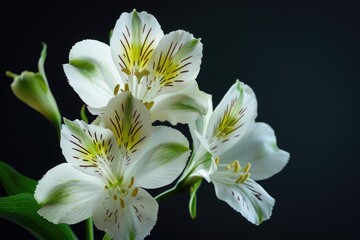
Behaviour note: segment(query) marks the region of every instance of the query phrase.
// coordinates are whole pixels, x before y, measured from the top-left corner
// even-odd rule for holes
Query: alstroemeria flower
[[[98,115],[104,112],[104,108],[113,96],[125,91],[129,91],[150,109],[152,121],[168,121],[173,124],[180,123],[186,123],[196,119],[199,115],[207,113],[207,99],[209,95],[199,90],[195,79],[199,73],[202,55],[202,45],[199,39],[195,39],[192,34],[182,30],[174,31],[164,35],[158,22],[154,16],[145,12],[138,13],[134,9],[133,13],[122,13],[113,30],[110,42],[110,46],[104,43],[94,40],[86,40],[76,43],[70,51],[69,64],[64,64],[64,69],[70,84],[88,106],[91,113]]]
[[[47,45],[43,42],[43,48],[40,57],[38,61],[38,72],[34,72],[24,71],[19,75],[10,72],[6,72],[8,76],[13,78],[14,80],[11,85],[11,89],[16,97],[29,106],[37,111],[45,117],[60,130],[61,124],[61,116],[55,99],[51,91],[45,72],[44,67],[47,51]]]
[[[254,122],[257,115],[257,103],[255,95],[251,88],[243,83],[237,81],[228,91],[216,109],[212,112],[212,105],[210,101],[210,110],[207,116],[199,118],[194,125],[190,125],[196,151],[193,159],[184,174],[189,179],[196,177],[201,177],[206,179],[214,184],[217,197],[226,202],[237,211],[241,213],[247,220],[257,225],[270,218],[274,204],[274,200],[256,181],[268,178],[281,171],[288,161],[290,154],[282,150],[277,147],[275,134],[271,127],[264,123]]]
[[[156,222],[158,209],[158,203],[144,188],[152,189],[161,187],[173,182],[183,169],[190,152],[187,139],[177,130],[163,126],[152,127],[149,111],[143,104],[129,93],[122,93],[110,100],[102,119],[102,126],[89,125],[79,120],[71,121],[65,119],[61,134],[61,147],[67,162],[54,167],[45,174],[38,184],[35,193],[35,198],[41,207],[38,213],[53,223],[61,223],[74,224],[91,217],[96,227],[106,232],[114,239],[141,239],[148,235]]]

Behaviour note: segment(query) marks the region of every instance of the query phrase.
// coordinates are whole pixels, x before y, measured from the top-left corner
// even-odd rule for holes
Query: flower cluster
[[[289,153],[278,148],[274,131],[267,123],[256,122],[257,112],[257,102],[253,90],[243,82],[237,81],[231,86],[217,107],[213,108],[211,95],[200,90],[196,80],[200,68],[202,56],[202,42],[187,31],[179,30],[164,34],[156,18],[151,13],[134,11],[130,13],[122,13],[113,30],[109,45],[95,40],[85,40],[74,44],[69,55],[69,62],[63,66],[69,83],[95,117],[94,121],[63,119],[60,133],[60,145],[66,162],[49,170],[37,184],[34,196],[40,207],[38,213],[52,223],[74,224],[91,218],[98,229],[103,231],[112,239],[142,239],[149,235],[156,222],[160,201],[176,193],[189,190],[191,194],[189,208],[191,217],[196,217],[196,193],[203,179],[214,184],[216,196],[227,203],[249,221],[257,225],[271,217],[274,200],[256,181],[266,179],[281,171],[288,161]],[[19,75],[7,73],[15,79],[13,90],[18,97],[58,125],[62,122],[55,100],[50,91],[43,68],[44,56],[39,60],[39,73],[27,77],[30,73]],[[175,126],[179,123],[189,125],[193,145],[191,149],[188,140]],[[155,189],[171,184],[177,180],[173,187],[156,197],[152,196],[146,189]],[[161,122],[169,122],[173,127],[163,126]]]

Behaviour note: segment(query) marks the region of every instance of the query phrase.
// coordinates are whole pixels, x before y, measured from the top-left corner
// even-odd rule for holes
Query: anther
[[[134,189],[131,193],[132,198],[133,197],[136,197],[138,192],[138,188],[137,187],[135,188]]]
[[[125,68],[124,67],[121,71],[127,74],[127,75],[131,75],[131,71],[129,69]]]
[[[242,182],[242,183],[246,181],[250,176],[250,173],[246,173],[244,178]]]
[[[236,160],[233,162],[234,166],[234,172],[237,173],[240,171],[241,167],[238,161]]]
[[[134,177],[131,177],[130,184],[129,182],[128,188],[131,188],[133,186],[134,182]]]
[[[236,183],[243,183],[250,177],[250,173],[245,173],[247,174],[240,174],[240,175],[236,181]]]
[[[147,76],[151,73],[147,70],[145,69],[140,72],[137,70],[136,70],[134,75],[137,77],[138,83],[140,83],[140,82],[142,78],[142,77]]]
[[[251,163],[248,162],[244,169],[244,173],[248,173],[249,169],[250,171]]]
[[[241,175],[237,178],[236,183],[243,183],[243,179],[245,178],[243,174],[239,174]]]
[[[232,164],[228,164],[226,167],[227,170],[230,170],[232,166],[230,165]]]
[[[114,200],[117,200],[117,196],[116,193],[113,197]]]
[[[219,160],[219,157],[217,157],[216,156],[215,161],[216,166],[218,166],[220,158]]]
[[[125,203],[123,199],[121,197],[120,201],[121,207],[124,208],[125,208]]]
[[[154,104],[153,100],[152,102],[145,102],[144,104],[147,108],[149,111],[151,108]]]
[[[118,94],[120,87],[120,86],[121,85],[117,84],[114,89],[114,95],[116,96]]]
[[[127,82],[124,87],[125,88],[120,91],[125,92],[129,91],[129,86]]]

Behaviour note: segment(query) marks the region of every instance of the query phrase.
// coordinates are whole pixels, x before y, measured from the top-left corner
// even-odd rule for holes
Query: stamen
[[[129,86],[127,82],[124,87],[125,88],[120,91],[125,92],[129,91]]]
[[[121,189],[120,191],[124,197],[125,195],[126,197],[127,191],[128,190],[122,189]]]
[[[220,160],[218,156],[217,158],[216,156],[215,161],[216,166],[220,165],[219,164],[219,160]]]
[[[227,170],[230,170],[232,166],[230,165],[232,164],[228,164],[226,167]]]
[[[240,174],[240,175],[236,181],[236,183],[243,183],[243,179],[245,178],[243,174]]]
[[[128,188],[131,188],[133,186],[134,182],[134,177],[131,177],[131,180],[128,186]]]
[[[125,68],[124,68],[122,69],[120,70],[128,75],[131,75],[131,71],[129,69]]]
[[[132,197],[136,197],[138,192],[138,188],[137,187],[135,188],[134,189],[131,194]]]
[[[120,87],[120,86],[121,85],[117,84],[114,89],[114,95],[116,96],[118,94]]]
[[[234,168],[234,173],[237,173],[241,170],[241,166],[238,160],[234,160],[234,161],[226,166],[226,169],[229,170],[233,168]]]
[[[125,208],[125,203],[123,199],[121,197],[120,201],[121,207],[124,208]]]
[[[236,160],[233,162],[234,166],[234,172],[237,173],[240,171],[241,167],[238,161]]]
[[[117,196],[116,193],[113,197],[114,200],[117,200]]]
[[[236,180],[236,183],[244,183],[250,176],[250,175],[249,171],[251,167],[251,163],[247,163],[247,165],[245,167],[243,171]]]
[[[250,173],[246,173],[245,177],[243,181],[244,182],[250,177]]]
[[[252,163],[248,162],[244,169],[244,173],[248,173],[249,169],[250,171],[251,164]]]
[[[137,70],[136,70],[134,75],[137,77],[138,83],[139,84],[142,78],[142,77],[147,76],[151,73],[147,70],[145,69],[140,72]]]
[[[153,100],[152,102],[147,102],[143,103],[147,108],[149,111],[151,108],[154,104]]]

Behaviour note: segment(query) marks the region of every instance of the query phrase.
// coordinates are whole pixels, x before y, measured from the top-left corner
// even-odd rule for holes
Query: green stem
[[[177,182],[177,184],[173,187],[156,196],[155,199],[159,202],[163,201],[172,196],[183,192],[187,190],[199,179],[200,179],[199,177],[195,177],[190,180],[184,181],[187,179],[183,179]]]
[[[156,199],[159,203],[160,202],[170,197],[171,196],[176,194],[179,193],[179,189],[177,189],[177,185],[172,188],[167,190],[155,197],[155,201]]]
[[[170,197],[171,196],[181,193],[187,190],[189,186],[189,185],[186,184],[185,185],[183,180],[181,180],[173,187],[156,196],[155,199],[159,202],[163,201]]]
[[[58,139],[59,141],[61,137],[61,123],[60,123],[55,126]]]
[[[5,75],[6,73],[6,77],[7,76],[14,79],[20,75],[18,75],[9,71],[6,71]]]
[[[86,239],[89,240],[94,240],[94,237],[93,222],[91,217],[89,218],[85,221],[86,227]]]
[[[165,200],[171,196],[185,191],[195,184],[199,179],[202,179],[199,177],[195,177],[189,178],[189,177],[192,172],[196,167],[196,164],[195,166],[191,166],[193,163],[194,154],[192,154],[189,161],[188,165],[184,171],[183,175],[178,181],[175,186],[167,190],[155,197],[155,199],[159,202]],[[201,159],[208,157],[208,153],[206,153]],[[201,162],[197,163],[200,164]]]

